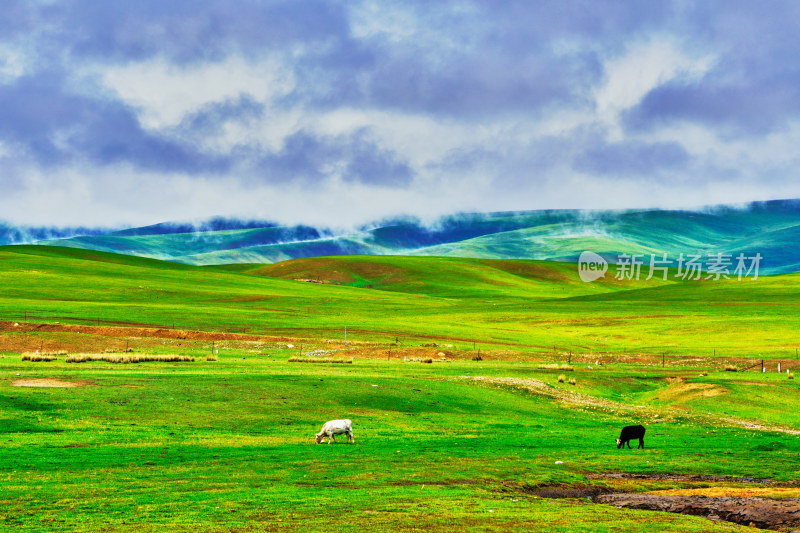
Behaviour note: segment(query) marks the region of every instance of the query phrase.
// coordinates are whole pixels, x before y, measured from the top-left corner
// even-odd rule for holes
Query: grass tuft
[[[22,361],[41,362],[47,362],[57,360],[57,355],[65,355],[67,352],[54,352],[32,353],[27,352],[22,354]]]
[[[557,379],[559,383],[563,383],[566,381],[566,377],[564,374],[560,374]]]
[[[574,371],[574,367],[570,365],[566,364],[541,364],[536,367],[540,370],[551,370],[570,371]]]
[[[67,357],[65,362],[70,363],[79,363],[99,361],[124,364],[150,362],[193,362],[195,357],[172,354],[157,354],[143,355],[113,354],[105,353],[103,354],[72,354]]]

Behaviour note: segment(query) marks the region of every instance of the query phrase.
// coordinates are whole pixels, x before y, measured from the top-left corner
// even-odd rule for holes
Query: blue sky
[[[228,1],[4,0],[0,26],[0,220],[31,224],[134,225],[223,215],[344,227],[402,213],[429,219],[450,212],[558,208],[676,207],[800,197],[797,175],[800,140],[800,2],[485,1]]]

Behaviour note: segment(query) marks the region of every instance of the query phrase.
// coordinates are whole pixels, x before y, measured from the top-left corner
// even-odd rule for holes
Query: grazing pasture
[[[550,487],[598,487],[628,492],[721,486],[736,489],[742,483],[606,478],[603,474],[682,474],[766,478],[785,483],[797,478],[800,420],[787,417],[779,421],[762,418],[760,406],[799,412],[796,383],[776,375],[758,376],[761,398],[733,418],[723,406],[711,412],[701,396],[671,394],[659,403],[646,400],[672,387],[663,371],[630,365],[609,365],[598,371],[576,369],[578,388],[558,383],[553,373],[515,362],[463,361],[428,366],[399,361],[357,360],[353,365],[292,365],[286,349],[258,356],[232,351],[213,363],[115,365],[104,362],[73,366],[58,360],[41,367],[8,353],[0,362],[2,422],[0,527],[31,531],[51,528],[138,531],[209,529],[297,530],[300,526],[324,527],[331,514],[347,513],[353,523],[378,530],[415,529],[432,531],[530,529],[548,527],[567,531],[630,530],[715,531],[730,530],[701,518],[663,513],[649,514],[646,528],[641,523],[642,512],[592,504],[587,500],[541,498],[535,492]],[[746,404],[753,377],[679,372],[691,383],[719,386],[730,403]],[[314,435],[325,420],[349,417],[359,437],[356,445],[314,446]],[[635,422],[647,425],[648,447],[643,450],[618,450],[613,441],[622,425]],[[79,382],[80,387],[16,387],[17,376]],[[506,379],[539,380],[549,389],[543,394]],[[780,491],[780,484],[764,482],[758,488]]]
[[[201,268],[89,252],[24,247],[0,249],[0,309],[8,318],[0,324],[0,529],[24,531],[285,531],[328,529],[333,516],[348,516],[348,524],[377,531],[495,531],[518,530],[587,531],[733,531],[741,526],[682,514],[628,509],[596,503],[657,499],[652,508],[666,508],[663,499],[735,494],[741,507],[764,508],[755,498],[773,498],[776,506],[794,506],[800,467],[800,393],[784,369],[793,370],[796,276],[765,278],[747,285],[656,283],[640,288],[625,283],[585,286],[568,280],[569,267],[528,262],[502,266],[482,261],[424,258],[410,266],[386,257],[391,267],[404,268],[408,277],[374,288],[275,279],[247,269]],[[325,421],[352,419],[357,444],[314,445],[314,436]],[[191,362],[148,360],[126,365],[102,360],[71,364],[66,357],[81,353],[161,358],[174,355],[195,359]],[[647,448],[618,450],[614,442],[623,426],[646,426]],[[23,353],[60,353],[52,362],[23,361]],[[298,357],[353,361],[349,364],[295,364]],[[768,371],[743,370],[764,357]],[[650,348],[672,342],[670,358]],[[457,285],[449,290],[439,273],[447,271]],[[646,311],[667,321],[629,318]],[[725,372],[728,363],[743,371]]]

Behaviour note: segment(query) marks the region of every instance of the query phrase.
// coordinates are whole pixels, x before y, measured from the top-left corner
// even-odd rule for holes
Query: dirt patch
[[[588,485],[558,485],[556,486],[550,486],[530,488],[523,488],[522,492],[536,497],[557,499],[568,498],[594,498],[602,494],[607,494],[613,491],[607,487]]]
[[[406,480],[395,481],[388,484],[391,486],[418,486],[422,485],[435,486],[449,486],[472,485],[482,484],[482,481],[476,479],[466,480],[460,479],[458,480],[432,481]]]
[[[44,387],[67,388],[73,388],[93,385],[92,383],[85,381],[69,381],[56,378],[21,378],[12,382],[11,386],[26,387]]]
[[[621,508],[660,511],[706,517],[713,520],[721,520],[764,529],[780,529],[800,526],[800,499],[794,498],[777,500],[765,498],[692,496],[669,496],[653,494],[601,494],[592,499],[597,503],[612,505]]]

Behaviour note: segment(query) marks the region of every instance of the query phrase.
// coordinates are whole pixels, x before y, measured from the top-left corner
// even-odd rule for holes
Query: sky
[[[533,1],[209,0],[4,0],[0,24],[0,219],[14,224],[110,227],[223,216],[346,227],[403,214],[427,220],[447,213],[568,208],[597,209],[695,206],[800,197],[797,172],[800,155],[800,3],[789,1]]]

